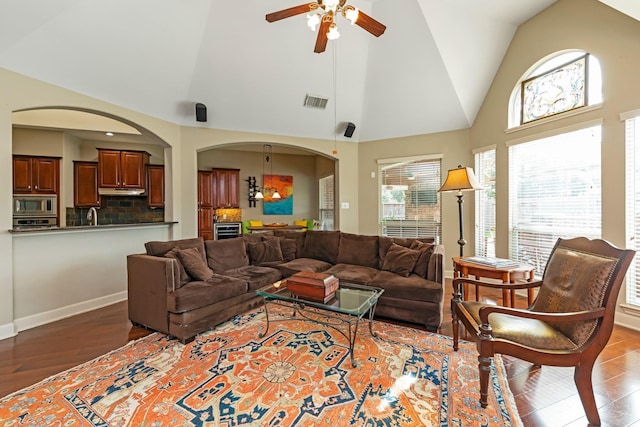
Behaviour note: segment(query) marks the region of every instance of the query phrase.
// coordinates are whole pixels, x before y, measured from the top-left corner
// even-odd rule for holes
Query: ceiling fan
[[[315,31],[319,28],[315,46],[314,52],[321,53],[325,51],[328,40],[332,40],[337,39],[340,35],[335,20],[336,15],[341,14],[351,23],[359,26],[375,36],[378,37],[384,33],[386,26],[377,21],[355,7],[350,5],[346,5],[346,0],[319,0],[316,2],[311,2],[267,14],[265,19],[269,22],[274,22],[286,18],[302,14],[307,13],[307,23],[311,30]]]

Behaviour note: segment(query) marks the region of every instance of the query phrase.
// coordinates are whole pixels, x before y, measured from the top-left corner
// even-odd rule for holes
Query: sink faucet
[[[87,215],[88,225],[97,226],[98,224],[98,219],[97,212],[95,208],[96,207],[91,207],[88,212]]]

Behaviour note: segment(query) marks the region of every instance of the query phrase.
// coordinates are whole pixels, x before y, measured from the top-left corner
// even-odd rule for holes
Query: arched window
[[[579,50],[568,51],[558,52],[543,59],[534,65],[522,76],[513,89],[509,106],[509,129],[535,121],[590,105],[602,103],[602,79],[599,61],[594,56]]]

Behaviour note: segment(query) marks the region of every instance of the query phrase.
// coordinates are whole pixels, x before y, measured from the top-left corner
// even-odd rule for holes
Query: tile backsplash
[[[164,209],[158,208],[154,209],[148,208],[146,196],[101,196],[101,208],[96,208],[98,215],[98,225],[147,223],[164,221]],[[66,226],[79,226],[88,225],[87,215],[90,208],[67,207],[66,210]]]

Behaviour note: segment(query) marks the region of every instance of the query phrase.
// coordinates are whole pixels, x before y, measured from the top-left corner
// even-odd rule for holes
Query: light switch
[[[342,202],[341,204],[341,208],[344,209],[349,209],[349,202]]]
[[[371,178],[375,178],[376,174],[376,173],[375,171],[371,171],[371,175],[370,173]]]

